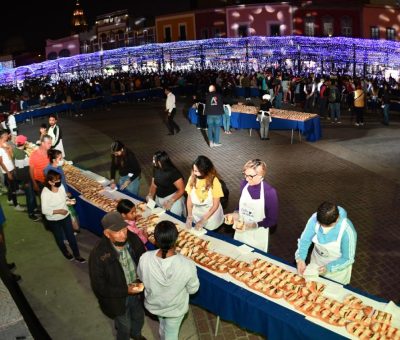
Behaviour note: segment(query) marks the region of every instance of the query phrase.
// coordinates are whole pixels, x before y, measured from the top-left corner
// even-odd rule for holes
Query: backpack
[[[337,90],[334,88],[330,88],[329,91],[328,101],[332,103],[336,102],[337,96]]]
[[[227,187],[226,183],[221,179],[219,179],[219,180],[221,184],[222,189],[224,196],[225,197],[221,197],[220,202],[223,209],[226,209],[228,205],[229,197],[229,189]]]

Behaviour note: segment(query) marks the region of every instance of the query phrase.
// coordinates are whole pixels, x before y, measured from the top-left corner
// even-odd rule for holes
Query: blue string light
[[[376,40],[339,37],[322,38],[299,36],[269,37],[254,36],[245,38],[219,38],[204,40],[184,41],[161,44],[152,44],[78,55],[10,69],[4,69],[0,71],[0,85],[12,84],[27,78],[48,76],[53,77],[64,74],[75,74],[88,71],[99,72],[103,69],[109,67],[121,68],[124,64],[139,69],[151,63],[159,68],[167,67],[171,69],[200,68],[204,67],[220,69],[233,69],[238,65],[249,63],[261,65],[284,60],[295,60],[332,63],[348,63],[362,65],[379,65],[391,68],[400,68],[400,42],[383,40]]]

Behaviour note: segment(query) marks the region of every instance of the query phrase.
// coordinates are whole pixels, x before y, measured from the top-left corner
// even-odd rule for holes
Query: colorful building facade
[[[366,38],[373,39],[400,40],[400,7],[391,5],[377,6],[379,5],[365,5],[362,10],[363,32],[363,37]]]
[[[165,15],[156,17],[155,23],[156,31],[156,38],[158,43],[171,42],[177,41],[192,40],[196,40],[196,35],[195,12],[188,12],[182,13],[169,15]]]
[[[236,37],[259,36],[277,36],[292,35],[292,13],[291,6],[285,3],[272,4],[244,5],[226,7],[227,36],[232,38]]]

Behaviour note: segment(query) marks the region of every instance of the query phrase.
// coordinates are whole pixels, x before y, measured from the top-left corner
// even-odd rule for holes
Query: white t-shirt
[[[3,164],[4,164],[8,171],[11,171],[15,169],[14,164],[12,160],[7,152],[4,148],[0,147],[0,157],[2,157]],[[1,169],[1,170],[4,175],[6,172],[6,170],[5,172],[2,166]]]
[[[59,188],[58,192],[53,192],[46,187],[42,189],[41,198],[41,204],[42,212],[45,216],[47,220],[52,221],[57,221],[65,218],[70,214],[65,215],[59,214],[53,214],[53,210],[64,209],[68,211],[68,208],[66,202],[67,197],[66,192],[62,184]]]

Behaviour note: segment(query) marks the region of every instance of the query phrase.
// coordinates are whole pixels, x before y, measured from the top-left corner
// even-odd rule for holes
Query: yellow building
[[[195,12],[187,12],[183,13],[171,15],[165,15],[156,17],[156,34],[158,43],[170,42],[188,40],[196,40],[195,25]]]

